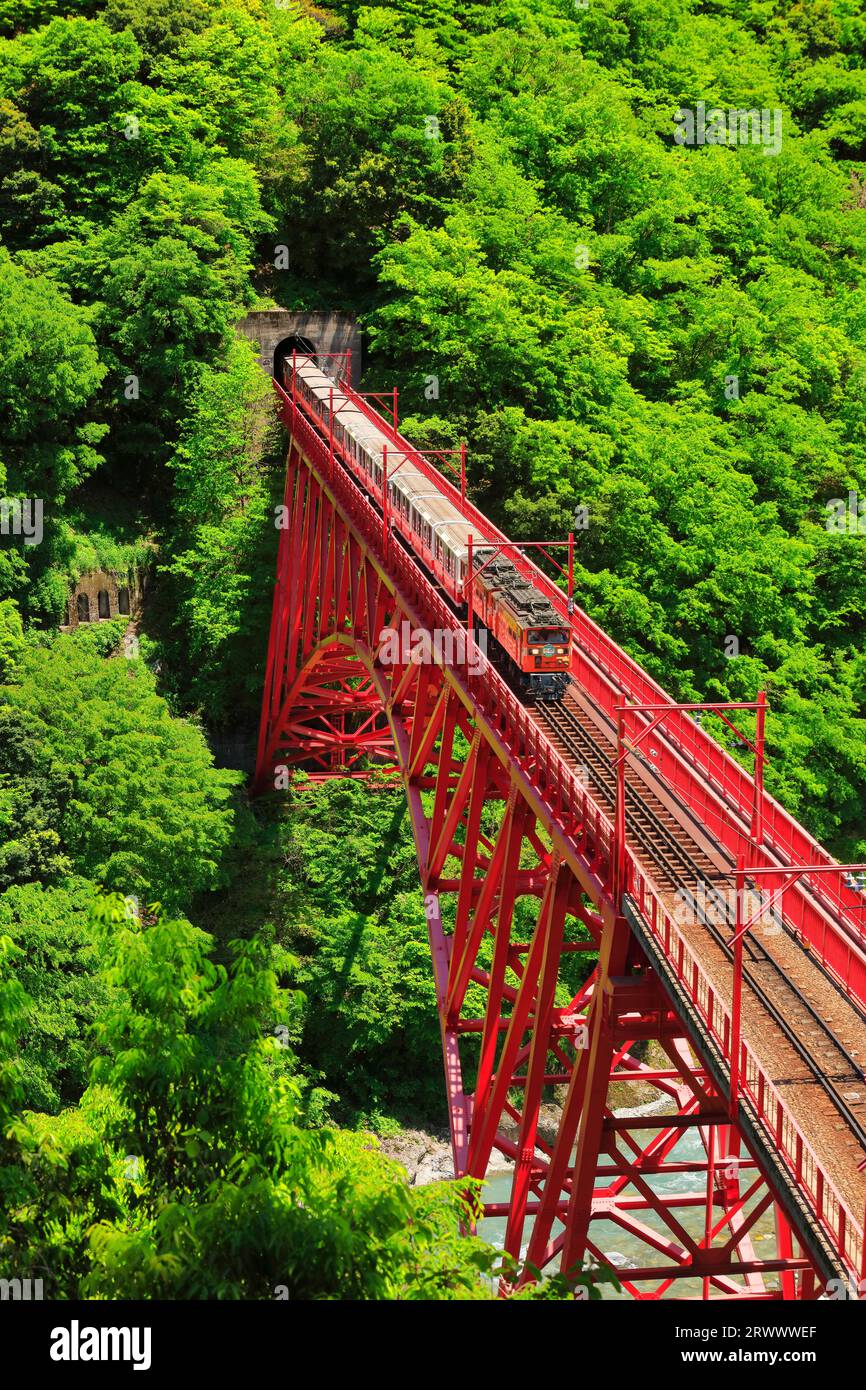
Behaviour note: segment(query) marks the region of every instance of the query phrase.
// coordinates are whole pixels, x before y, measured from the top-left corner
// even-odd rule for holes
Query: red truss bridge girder
[[[382,536],[381,516],[345,469],[330,464],[328,445],[309,418],[279,393],[291,435],[284,501],[289,524],[281,531],[255,784],[260,793],[283,785],[286,768],[358,773],[373,760],[388,763],[404,785],[419,862],[439,1010],[455,1173],[483,1179],[494,1153],[514,1163],[509,1199],[488,1204],[487,1214],[506,1219],[505,1247],[523,1263],[523,1273],[606,1262],[599,1222],[613,1223],[640,1253],[618,1272],[625,1292],[634,1298],[816,1298],[831,1278],[857,1282],[863,1252],[858,1225],[815,1166],[772,1084],[747,1055],[747,1084],[735,1123],[729,1114],[727,1032],[721,1002],[707,995],[685,942],[636,865],[630,861],[625,916],[613,907],[613,827],[513,694],[489,667],[380,661],[380,634],[387,627],[419,633],[461,625],[404,549]],[[648,1088],[662,1107],[654,1113],[617,1115],[616,1086],[626,1080]],[[564,1098],[555,1135],[541,1124],[543,1092],[555,1085]],[[666,1060],[662,1067],[645,1061],[646,1043],[656,1042]]]

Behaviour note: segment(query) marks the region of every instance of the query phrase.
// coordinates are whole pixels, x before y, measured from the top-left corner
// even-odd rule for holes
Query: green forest
[[[866,64],[866,11],[858,0],[403,0],[374,5],[244,0],[0,0],[0,743],[0,1264],[59,1298],[492,1299],[504,1256],[461,1230],[462,1200],[447,1183],[416,1189],[371,1138],[445,1123],[441,1050],[422,898],[403,796],[346,782],[296,786],[288,797],[251,801],[245,776],[218,754],[226,738],[255,732],[267,644],[285,455],[268,376],[235,325],[252,309],[339,309],[357,315],[365,332],[365,388],[399,388],[405,436],[430,449],[468,441],[470,495],[513,538],[577,534],[576,600],[679,700],[769,700],[767,789],[840,859],[866,858]],[[130,650],[125,618],[63,631],[71,588],[90,570],[148,576],[144,618]],[[779,140],[681,142],[676,113],[697,106],[771,114]],[[28,498],[41,501],[39,542],[5,523]],[[567,1298],[572,1283],[554,1277],[516,1296]]]

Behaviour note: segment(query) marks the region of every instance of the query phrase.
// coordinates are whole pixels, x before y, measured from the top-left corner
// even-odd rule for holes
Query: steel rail
[[[489,672],[466,679],[465,690],[494,735],[501,739],[509,759],[516,762],[548,809],[551,820],[559,816],[564,836],[590,835],[596,855],[611,857],[613,828],[601,807],[601,799],[593,800],[542,724],[500,679]],[[745,1038],[741,1044],[747,1065],[752,1067],[744,1095],[784,1166],[784,1185],[795,1193],[802,1193],[840,1263],[848,1272],[862,1269],[862,1225],[816,1155],[802,1127]],[[455,618],[454,608],[421,567],[398,529],[391,534],[401,542],[389,554],[381,548],[381,526],[369,527],[376,519],[375,503],[350,459],[335,448],[329,473],[322,420],[303,399],[295,403],[277,386],[282,418],[290,431],[298,429],[300,457],[306,449],[311,473],[335,483],[337,475],[346,482],[335,490],[338,507],[368,549],[380,574],[384,565],[394,585],[403,587],[424,621],[449,624]],[[661,943],[675,980],[681,982],[688,1005],[719,1049],[722,1060],[729,1056],[729,1021],[723,1001],[670,914],[651,876],[630,850],[628,861],[639,908],[654,938]],[[592,683],[579,682],[603,718],[607,718],[606,705],[594,698]],[[687,804],[689,818],[706,830],[700,808]],[[679,785],[675,779],[671,784],[675,796]],[[436,486],[446,486],[436,473]]]
[[[633,835],[653,861],[663,869],[670,885],[680,889],[687,886],[671,863],[671,857],[678,859],[696,874],[696,883],[709,881],[709,877],[648,804],[644,796],[629,783],[629,801],[638,803],[643,816],[651,823],[649,830],[632,811],[628,818]],[[823,1069],[796,1030],[751,971],[744,967],[744,976],[750,988],[800,1057],[854,1134],[859,1144],[866,1150],[866,1128],[850,1107],[834,1081],[832,1073]],[[608,763],[604,750],[571,709],[560,702],[550,702],[545,710],[554,733],[588,771],[607,801],[612,801],[613,766]],[[783,987],[825,1036],[832,1047],[845,1061],[851,1073],[844,1081],[865,1080],[862,1065],[849,1053],[842,1041],[764,945],[750,939],[748,944],[753,964],[766,964],[774,969]],[[718,946],[732,959],[732,948],[719,927],[703,915],[700,920]],[[575,729],[597,755],[603,771],[587,763],[574,736]],[[730,923],[729,907],[725,904],[725,913]],[[762,959],[755,955],[756,948],[762,953]],[[561,716],[565,716],[567,727],[563,727]],[[610,779],[605,775],[610,766]]]

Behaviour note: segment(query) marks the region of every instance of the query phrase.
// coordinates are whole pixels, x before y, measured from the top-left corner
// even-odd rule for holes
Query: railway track
[[[833,1104],[862,1149],[866,1149],[866,1096],[863,1067],[816,1007],[786,972],[790,968],[781,962],[763,940],[751,932],[744,937],[744,988],[751,991]],[[697,909],[694,920],[706,930],[729,960],[734,956],[729,937],[733,934],[735,915],[728,900],[718,898],[715,889],[725,873],[694,839],[685,845],[683,828],[675,815],[627,763],[627,827],[630,838],[643,851],[658,888],[681,896],[684,890],[696,907],[702,896],[712,904],[721,920],[713,921],[713,914]],[[616,778],[611,745],[606,750],[590,717],[574,698],[567,695],[563,700],[535,708],[534,715],[558,750],[570,761],[583,767],[585,780],[608,811],[614,808]],[[799,951],[803,949],[781,924],[775,928]],[[729,882],[734,882],[731,864]]]

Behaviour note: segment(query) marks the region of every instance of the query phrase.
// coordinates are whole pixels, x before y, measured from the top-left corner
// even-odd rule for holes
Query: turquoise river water
[[[648,1248],[616,1223],[609,1221],[594,1221],[590,1229],[594,1244],[603,1251],[609,1266],[625,1275],[629,1267],[635,1268],[648,1262],[667,1263],[663,1255],[648,1255]],[[751,1230],[756,1254],[759,1258],[773,1258],[776,1252],[775,1226],[771,1213],[765,1213]],[[509,1171],[491,1174],[484,1190],[484,1199],[489,1202],[508,1201],[513,1176]],[[687,1161],[706,1157],[696,1130],[686,1132],[670,1156],[672,1160]],[[703,1237],[704,1208],[697,1206],[677,1208],[677,1220],[690,1234]],[[479,1226],[479,1235],[501,1249],[504,1242],[505,1218],[484,1219]],[[648,1183],[658,1194],[673,1193],[685,1186],[683,1174],[649,1176]],[[701,1295],[701,1280],[677,1280],[664,1297],[687,1298]],[[652,1211],[642,1211],[637,1214],[643,1223],[662,1233],[665,1229],[663,1221]],[[617,1293],[612,1285],[605,1285],[602,1290],[604,1300],[631,1297],[623,1292]],[[533,1220],[530,1216],[524,1230],[524,1252],[531,1232]],[[698,1173],[694,1178],[694,1191],[704,1178]],[[561,1232],[563,1226],[557,1222],[553,1229],[554,1236]],[[643,1281],[642,1291],[650,1292],[652,1285]],[[773,1275],[766,1280],[771,1286]]]

